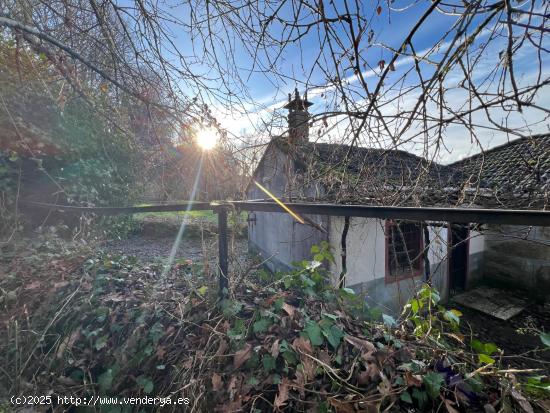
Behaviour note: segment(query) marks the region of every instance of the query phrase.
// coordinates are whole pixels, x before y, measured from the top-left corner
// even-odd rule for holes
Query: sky
[[[296,43],[287,47],[281,54],[277,69],[281,76],[274,76],[270,73],[259,73],[259,65],[268,66],[267,56],[261,54],[254,73],[250,70],[254,63],[249,54],[253,47],[254,39],[247,39],[244,44],[232,40],[231,30],[226,27],[217,27],[216,32],[222,36],[229,33],[224,44],[206,45],[217,49],[221,65],[234,65],[239,76],[244,80],[244,84],[233,84],[231,93],[249,100],[241,105],[228,105],[212,100],[211,106],[222,127],[227,129],[234,138],[244,134],[265,134],[265,140],[269,139],[269,135],[281,133],[285,127],[283,106],[287,101],[287,95],[297,87],[302,94],[307,88],[309,100],[314,103],[310,110],[313,114],[322,112],[329,107],[334,96],[334,89],[327,85],[327,75],[319,70],[310,71],[312,63],[319,53],[321,41],[317,31],[313,30]],[[370,89],[374,88],[381,72],[377,68],[377,62],[381,60],[389,62],[393,54],[388,48],[398,48],[415,23],[430,5],[429,1],[398,1],[392,2],[392,7],[399,10],[389,10],[386,2],[364,1],[361,12],[369,19],[369,25],[374,34],[372,43],[385,45],[367,48],[364,56],[369,65],[363,72]],[[479,144],[472,140],[467,130],[461,125],[448,125],[444,131],[445,146],[439,149],[438,162],[449,163],[480,151],[495,146],[514,138],[501,131],[485,128],[491,126],[482,112],[473,116],[472,120],[480,126],[476,129]],[[544,50],[541,55],[541,68],[536,64],[537,50],[527,42],[514,54],[514,67],[518,88],[536,83],[536,76],[542,69],[542,80],[547,79],[550,72],[550,56]],[[490,113],[498,123],[512,129],[521,128],[523,133],[529,134],[550,132],[549,123],[542,112],[535,109],[524,109],[523,113],[494,109]],[[437,40],[457,21],[457,17],[436,12],[429,17],[413,39],[414,46],[419,55],[428,52]],[[501,60],[500,54],[507,46],[507,37],[494,38],[485,49],[482,57],[471,74],[472,81],[481,87],[497,63]],[[454,107],[459,107],[468,101],[468,91],[456,87],[463,77],[457,70],[447,74],[447,103]],[[404,57],[397,59],[395,72],[390,72],[386,82],[389,86],[413,67],[414,63],[411,58]],[[196,63],[197,72],[211,79],[209,86],[223,90],[223,83],[216,77],[215,70],[207,64]],[[550,91],[547,86],[534,100],[541,107],[550,108]],[[473,50],[484,46],[491,36],[491,30],[484,30],[472,46]],[[413,90],[400,101],[401,108],[412,107],[419,93]],[[405,144],[403,149],[418,153],[425,150],[420,142]],[[358,78],[350,72],[345,76],[351,89],[359,85]],[[272,118],[278,118],[278,126],[267,132],[261,121],[271,124]],[[289,17],[294,13],[291,7],[282,7],[280,16]],[[433,70],[429,64],[421,65],[423,76],[428,77]],[[535,1],[536,10],[548,13],[543,1]],[[384,115],[390,115],[396,108],[386,104],[382,110]],[[273,23],[271,31],[276,34],[281,33],[281,26]],[[178,41],[182,44],[190,40],[185,35],[177,34]],[[550,50],[550,40],[548,34],[541,44]],[[186,10],[176,9],[175,13],[185,20]],[[336,129],[347,122],[340,119],[334,119]],[[360,143],[366,147],[380,144],[366,140]],[[440,52],[432,51],[429,57],[435,59],[441,56]],[[345,30],[336,28],[338,34],[345,40]],[[404,88],[412,84],[412,79],[403,81]],[[490,93],[496,92],[496,85],[485,90]],[[439,111],[438,105],[430,105],[429,110]],[[422,129],[422,125],[415,125],[412,129],[417,132]],[[358,93],[357,100],[360,104],[364,96]],[[339,11],[343,12],[342,3],[337,1]],[[385,89],[386,96],[390,97],[393,91]],[[523,7],[527,7],[532,2],[524,2]],[[232,52],[228,53],[227,48],[230,43]],[[482,15],[474,19],[481,22]],[[488,29],[492,28],[494,23],[490,23]],[[536,18],[531,24],[537,23]]]

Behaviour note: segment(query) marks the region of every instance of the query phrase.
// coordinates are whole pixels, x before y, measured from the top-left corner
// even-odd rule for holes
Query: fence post
[[[221,206],[215,209],[218,216],[218,235],[219,257],[219,292],[220,296],[224,296],[227,292],[229,287],[228,278],[228,240],[227,233],[228,229],[227,224],[227,207]]]

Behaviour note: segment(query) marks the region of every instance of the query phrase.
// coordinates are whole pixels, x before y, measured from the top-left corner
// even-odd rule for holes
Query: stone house
[[[444,299],[473,286],[490,276],[500,280],[523,282],[527,276],[533,283],[548,281],[550,266],[550,228],[531,228],[525,236],[528,240],[510,239],[510,234],[525,233],[526,229],[517,227],[493,227],[435,222],[410,222],[369,218],[308,215],[307,219],[314,225],[303,225],[286,213],[253,212],[249,217],[249,248],[263,257],[271,270],[289,270],[297,260],[311,259],[310,246],[328,241],[336,261],[329,267],[335,284],[341,283],[365,294],[368,301],[389,311],[398,311],[424,280],[429,279],[440,291]],[[441,165],[405,151],[350,147],[346,145],[309,142],[308,109],[311,103],[297,93],[284,108],[289,110],[289,132],[287,136],[274,137],[268,145],[247,189],[247,199],[252,200],[265,199],[266,195],[253,183],[254,179],[283,201],[350,203],[374,205],[423,206],[499,207],[499,202],[507,202],[501,208],[519,207],[535,209],[547,207],[550,164],[549,135],[511,143],[451,165]],[[517,151],[531,154],[525,165],[530,174],[505,162],[523,162]],[[513,190],[499,185],[503,181],[516,184]],[[516,181],[504,173],[521,175]],[[502,251],[502,246],[513,249],[513,253]],[[525,246],[524,242],[533,243],[538,247]]]

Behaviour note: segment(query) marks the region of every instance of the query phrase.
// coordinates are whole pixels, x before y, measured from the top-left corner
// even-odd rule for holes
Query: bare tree
[[[72,0],[68,1],[8,0],[1,9],[0,26],[5,28],[3,36],[13,36],[25,46],[45,55],[76,90],[84,94],[82,84],[97,85],[107,83],[113,86],[112,98],[116,100],[125,95],[170,118],[176,130],[181,124],[198,123],[221,127],[215,118],[221,107],[247,115],[262,108],[249,93],[247,84],[251,76],[263,76],[276,90],[296,85],[325,103],[316,109],[312,119],[320,140],[344,143],[354,146],[415,149],[429,159],[437,159],[445,149],[452,131],[475,145],[483,134],[497,132],[512,136],[526,136],[548,124],[549,109],[540,100],[550,81],[547,70],[549,5],[543,1],[486,0],[469,2],[435,0],[431,2],[412,0],[398,7],[393,1],[370,3],[355,1],[298,0],[249,2],[233,1],[190,1],[161,3],[147,0],[120,3],[114,0]],[[398,42],[385,39],[380,29],[404,12],[417,17]],[[432,32],[433,37],[428,47],[419,39],[427,34],[436,16],[444,16],[447,28]],[[530,73],[520,73],[518,62],[527,56],[530,62]],[[298,63],[289,68],[288,57],[298,57]],[[153,98],[143,90],[164,91]],[[311,44],[317,45],[317,51],[311,51]]]

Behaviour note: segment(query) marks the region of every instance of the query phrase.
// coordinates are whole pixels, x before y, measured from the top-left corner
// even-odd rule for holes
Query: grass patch
[[[147,212],[134,214],[134,218],[138,220],[142,220],[146,218],[160,218],[164,219],[188,217],[192,219],[203,220],[211,222],[217,222],[217,215],[213,211],[203,210],[199,210],[197,211],[180,211],[158,212]]]

